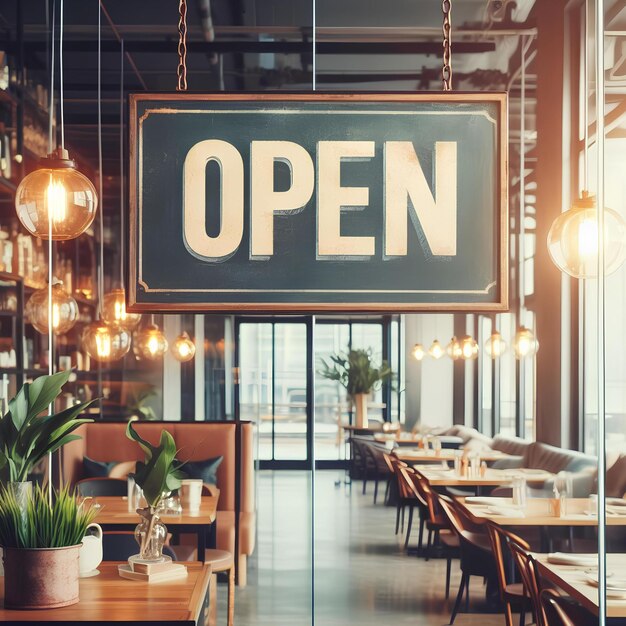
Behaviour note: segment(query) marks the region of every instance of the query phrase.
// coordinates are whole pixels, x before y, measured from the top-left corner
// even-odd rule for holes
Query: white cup
[[[85,535],[79,552],[79,567],[80,577],[91,576],[102,561],[103,557],[103,535],[102,528],[96,522],[88,525],[86,529],[95,528],[98,534],[94,535]]]
[[[192,512],[197,512],[200,510],[203,482],[201,479],[183,479],[181,483],[180,493],[182,506],[184,510],[188,510]]]

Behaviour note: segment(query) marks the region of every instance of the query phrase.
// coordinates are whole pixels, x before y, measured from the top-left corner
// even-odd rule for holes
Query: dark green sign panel
[[[508,293],[506,95],[497,94],[430,93],[426,94],[219,94],[131,95],[131,216],[129,306],[133,311],[236,310],[284,312],[465,310],[496,311],[507,309]]]

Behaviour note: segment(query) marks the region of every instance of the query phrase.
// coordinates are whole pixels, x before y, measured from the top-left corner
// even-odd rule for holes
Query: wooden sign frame
[[[306,313],[341,312],[364,313],[395,312],[452,312],[456,311],[479,312],[503,312],[509,308],[508,153],[507,95],[503,93],[430,92],[426,93],[217,93],[213,94],[177,93],[131,94],[129,100],[130,212],[128,250],[128,310],[134,312],[213,312]],[[492,262],[496,264],[495,277],[482,290],[446,289],[427,291],[434,296],[428,300],[399,302],[382,296],[386,291],[383,285],[374,285],[367,301],[338,301],[336,294],[333,301],[285,301],[286,295],[276,296],[282,289],[234,289],[230,291],[262,291],[269,296],[263,300],[237,301],[202,301],[202,293],[229,291],[206,288],[199,284],[181,289],[173,285],[165,287],[149,285],[143,272],[143,221],[145,216],[140,185],[142,181],[142,124],[152,112],[149,107],[155,105],[154,111],[176,111],[178,107],[189,106],[191,102],[214,103],[218,106],[230,103],[234,108],[251,103],[261,103],[269,107],[287,103],[319,103],[342,106],[351,103],[379,104],[391,108],[395,105],[442,103],[463,106],[485,103],[497,111],[494,133],[496,171],[493,175],[495,179],[494,251]],[[163,264],[167,263],[167,238],[171,233],[163,232]],[[437,293],[446,293],[445,301],[433,300]]]

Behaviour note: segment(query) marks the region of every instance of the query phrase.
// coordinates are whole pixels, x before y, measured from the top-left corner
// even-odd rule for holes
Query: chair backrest
[[[521,538],[493,522],[489,522],[487,525],[493,553],[496,565],[496,570],[501,597],[503,600],[506,586],[513,581],[507,575],[508,564],[511,563],[512,555],[509,545],[514,542],[524,549],[529,550],[531,546]]]
[[[402,493],[406,494],[405,497],[414,499],[425,508],[428,506],[426,501],[417,488],[414,480],[415,470],[409,467],[405,464],[402,466],[398,466],[401,478],[401,483],[400,488]]]
[[[515,541],[509,540],[509,547],[514,558],[519,571],[521,575],[524,586],[530,597],[536,626],[549,626],[546,622],[545,615],[541,605],[540,592],[539,584],[540,584],[536,562],[530,553],[522,546]]]
[[[408,468],[407,464],[398,460],[395,456],[387,455],[387,457],[391,465],[395,478],[399,497],[403,499],[414,497],[407,484],[407,482],[401,471],[402,468]]]
[[[415,470],[415,474],[412,477],[416,487],[426,502],[428,509],[429,517],[429,521],[434,524],[442,524],[447,525],[447,516],[443,513],[438,496],[431,487],[427,479],[419,472]]]
[[[85,497],[112,496],[127,496],[127,480],[108,478],[91,478],[79,481],[75,486],[79,495]]]
[[[546,624],[550,626],[597,626],[598,622],[598,618],[589,612],[579,604],[568,597],[562,596],[552,588],[546,588],[541,593],[541,603],[545,612]]]
[[[366,448],[368,453],[379,474],[385,474],[392,473],[385,458],[387,456],[386,449],[376,443],[367,443]]]

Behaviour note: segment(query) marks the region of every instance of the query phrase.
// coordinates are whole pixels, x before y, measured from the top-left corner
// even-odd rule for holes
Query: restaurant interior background
[[[397,376],[395,385],[385,384],[370,401],[370,419],[403,424],[402,428],[470,426],[489,436],[502,434],[608,456],[626,452],[626,263],[605,277],[577,280],[560,271],[551,260],[546,243],[552,222],[587,189],[596,195],[599,170],[604,178],[604,205],[626,218],[626,2],[604,0],[605,124],[603,163],[599,167],[596,147],[595,4],[577,0],[453,0],[453,89],[460,91],[507,91],[509,111],[510,312],[495,314],[438,314],[264,316],[197,314],[144,316],[137,333],[154,321],[170,343],[185,330],[197,348],[194,359],[180,363],[169,350],[156,359],[141,358],[133,349],[119,362],[91,363],[79,342],[81,329],[97,315],[98,229],[76,240],[55,244],[54,272],[80,305],[80,322],[68,333],[55,336],[56,367],[76,366],[66,400],[101,398],[92,415],[98,420],[150,419],[179,421],[250,420],[255,424],[258,541],[237,610],[244,624],[306,624],[314,613],[319,624],[365,623],[374,616],[415,624],[415,610],[438,611],[426,602],[415,608],[408,589],[398,617],[384,602],[394,584],[407,587],[407,569],[402,582],[377,561],[376,527],[387,511],[377,511],[369,529],[375,538],[366,551],[367,527],[336,505],[353,494],[345,471],[348,449],[340,425],[354,419],[343,388],[319,375],[320,360],[351,348],[371,349],[377,360],[387,359]],[[434,0],[189,0],[187,77],[191,91],[431,91],[441,91],[441,3]],[[124,260],[127,169],[127,94],[175,89],[178,3],[171,0],[143,2],[64,0],[64,116],[66,141],[83,171],[96,181],[98,165],[98,13],[102,9],[101,99],[105,293],[119,286]],[[13,203],[16,185],[46,151],[48,133],[49,55],[52,0],[5,0],[0,6],[0,135],[3,148],[0,182],[0,246],[3,271],[0,287],[0,370],[9,398],[24,381],[47,370],[48,340],[25,317],[25,304],[35,289],[46,287],[46,247],[20,230]],[[452,336],[476,339],[478,358],[454,360],[444,353]],[[378,583],[359,587],[353,559],[369,569],[364,552],[372,556],[371,568],[383,567]],[[538,339],[539,350],[526,353],[517,333],[524,326]],[[485,345],[497,329],[508,349],[492,358]],[[441,359],[432,357],[435,340],[445,349]],[[605,441],[598,441],[598,416],[605,424]],[[346,549],[328,554],[331,537]],[[354,621],[335,616],[341,605]],[[423,346],[424,358],[416,359],[415,344]],[[23,95],[17,96],[17,82],[23,80]],[[273,611],[274,620],[256,618]],[[585,137],[589,154],[585,175]],[[357,525],[356,539],[346,528]]]

